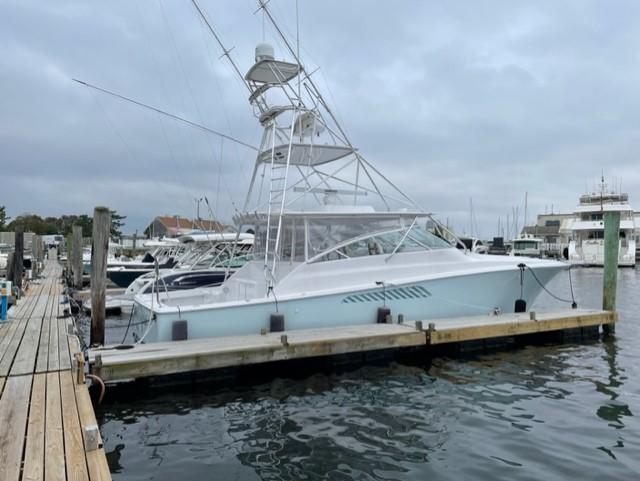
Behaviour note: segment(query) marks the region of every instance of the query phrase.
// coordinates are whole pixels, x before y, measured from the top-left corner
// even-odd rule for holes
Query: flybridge
[[[290,60],[276,59],[274,47],[263,41],[256,46],[254,62],[243,75],[230,54],[231,50],[225,47],[209,19],[196,0],[191,0],[240,79],[249,92],[249,102],[263,131],[244,205],[238,219],[247,218],[241,213],[254,212],[266,212],[265,238],[263,243],[265,275],[271,288],[276,281],[276,266],[283,236],[283,216],[290,211],[316,211],[326,205],[357,206],[359,197],[371,195],[371,200],[382,205],[385,212],[403,208],[420,209],[414,202],[367,161],[355,148],[320,92],[312,77],[304,68],[299,52],[298,34],[294,48],[275,21],[265,1],[258,0],[259,9],[270,23],[276,36],[287,52]]]

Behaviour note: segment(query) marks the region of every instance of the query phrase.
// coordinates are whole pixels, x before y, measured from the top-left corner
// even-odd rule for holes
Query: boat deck
[[[42,280],[30,285],[25,294],[11,310],[8,321],[0,323],[0,427],[0,481],[38,480],[65,481],[75,480],[82,481],[111,480],[105,454],[99,439],[99,449],[85,450],[85,427],[97,425],[94,412],[86,385],[76,383],[77,374],[72,370],[74,355],[81,351],[77,337],[69,334],[73,326],[71,318],[60,318],[61,268],[56,261],[47,261]]]
[[[124,349],[117,349],[113,346],[89,350],[89,361],[92,371],[106,381],[122,381],[228,367],[243,366],[271,362],[408,347],[434,347],[439,345],[526,335],[613,324],[616,320],[616,313],[604,311],[575,309],[543,313],[504,314],[497,316],[476,316],[463,318],[408,322],[400,324],[372,324],[330,328],[289,331],[274,333],[143,344]]]

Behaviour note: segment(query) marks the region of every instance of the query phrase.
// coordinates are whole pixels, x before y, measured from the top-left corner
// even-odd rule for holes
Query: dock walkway
[[[575,309],[566,309],[553,312],[491,315],[406,322],[399,324],[368,324],[340,327],[288,331],[276,333],[221,337],[134,345],[127,349],[116,349],[114,345],[89,350],[89,362],[92,372],[106,381],[115,382],[213,369],[251,365],[271,362],[411,347],[435,348],[447,344],[481,341],[586,328],[593,328],[616,323],[616,314],[608,311]]]
[[[0,480],[5,481],[96,481],[112,480],[100,439],[98,449],[85,450],[85,427],[98,426],[86,385],[76,383],[76,376],[72,370],[74,355],[80,351],[79,339],[71,334],[73,325],[71,318],[60,318],[60,296],[62,292],[61,267],[53,260],[46,263],[42,279],[30,285],[25,294],[11,311],[8,322],[0,322]]]

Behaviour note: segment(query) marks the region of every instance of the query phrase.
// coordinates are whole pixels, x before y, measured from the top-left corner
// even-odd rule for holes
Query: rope
[[[527,267],[536,281],[542,288],[545,292],[555,299],[562,302],[571,303],[573,308],[577,308],[577,304],[575,301],[572,285],[571,276],[571,272],[569,269],[569,274],[571,289],[571,293],[572,299],[570,300],[564,299],[557,296],[547,289],[544,285],[538,278],[532,268],[523,264],[526,269]]]
[[[130,328],[132,324],[132,320],[133,314],[135,310],[135,303],[133,307],[131,310],[131,311],[127,327],[125,333],[121,342],[121,344],[124,344]]]

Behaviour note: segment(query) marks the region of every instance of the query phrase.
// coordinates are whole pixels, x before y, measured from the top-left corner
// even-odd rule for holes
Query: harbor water
[[[393,364],[366,366],[347,372],[288,377],[286,371],[259,385],[232,387],[203,384],[189,390],[166,387],[98,406],[96,410],[114,480],[352,480],[569,480],[640,479],[640,273],[632,269],[618,271],[618,320],[615,335],[605,339],[560,344],[538,345],[462,358],[437,358],[428,366]],[[601,307],[602,269],[574,269],[573,283],[579,307]],[[561,297],[570,297],[567,275],[561,273],[548,288]],[[543,292],[534,308],[563,306]]]

